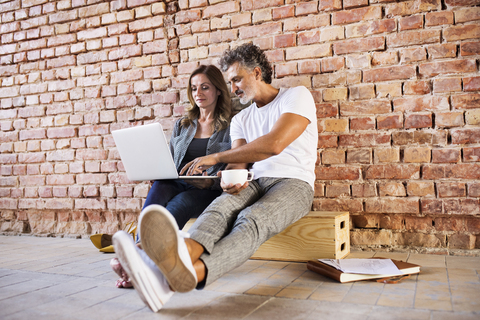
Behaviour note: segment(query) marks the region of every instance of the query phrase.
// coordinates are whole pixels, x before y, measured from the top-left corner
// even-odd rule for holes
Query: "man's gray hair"
[[[251,43],[246,43],[239,46],[232,50],[226,50],[223,54],[219,62],[221,68],[224,73],[230,66],[237,62],[239,62],[241,66],[252,71],[256,67],[260,67],[262,74],[262,80],[269,85],[272,81],[272,68],[264,52],[257,46]]]

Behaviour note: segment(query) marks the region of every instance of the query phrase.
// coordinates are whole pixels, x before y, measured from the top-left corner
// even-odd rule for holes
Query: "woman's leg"
[[[165,207],[174,217],[178,225],[180,230],[185,226],[189,219],[198,217],[212,201],[220,195],[222,191],[215,190],[191,188],[178,194],[169,201]]]

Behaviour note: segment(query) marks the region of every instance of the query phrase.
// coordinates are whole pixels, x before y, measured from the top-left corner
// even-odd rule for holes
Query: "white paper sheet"
[[[397,275],[401,275],[403,274],[390,259],[319,259],[319,261],[327,264],[334,267],[339,270],[345,273],[368,274],[376,274]]]

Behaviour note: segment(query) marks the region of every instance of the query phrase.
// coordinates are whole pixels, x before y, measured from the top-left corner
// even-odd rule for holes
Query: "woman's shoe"
[[[90,235],[90,239],[96,248],[101,249],[112,245],[112,236],[108,234],[95,234],[91,236]]]
[[[115,253],[112,240],[112,235],[106,234],[96,234],[91,236],[90,237],[90,238],[93,244],[98,248],[100,252],[109,253]],[[126,224],[124,228],[125,232],[126,232],[131,235],[132,235],[134,242],[136,239],[136,235],[137,227],[134,222],[129,222],[131,223]]]

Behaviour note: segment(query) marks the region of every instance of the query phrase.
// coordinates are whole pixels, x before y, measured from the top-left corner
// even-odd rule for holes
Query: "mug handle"
[[[245,181],[252,181],[254,176],[254,173],[249,171],[247,175],[247,180]]]

